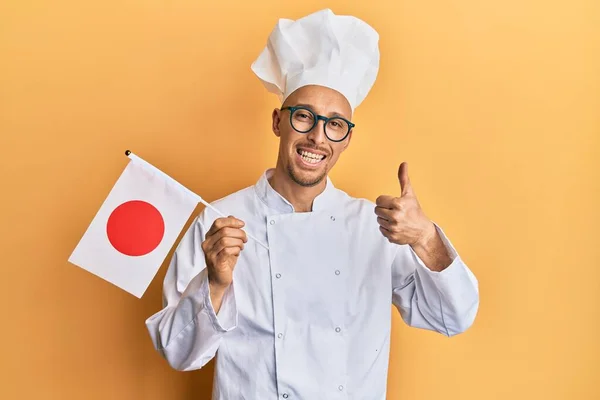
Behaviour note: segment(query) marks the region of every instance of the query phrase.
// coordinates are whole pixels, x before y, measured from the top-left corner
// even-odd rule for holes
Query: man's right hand
[[[218,312],[223,295],[225,291],[231,283],[233,278],[233,273],[237,260],[247,241],[246,233],[241,229],[246,223],[232,216],[226,218],[217,218],[207,233],[204,241],[202,245],[208,271],[208,276],[213,304],[214,309]]]

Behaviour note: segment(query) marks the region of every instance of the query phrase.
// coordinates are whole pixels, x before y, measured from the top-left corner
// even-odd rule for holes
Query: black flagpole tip
[[[126,150],[125,153],[126,156],[128,156],[132,153],[131,152],[130,150]]]

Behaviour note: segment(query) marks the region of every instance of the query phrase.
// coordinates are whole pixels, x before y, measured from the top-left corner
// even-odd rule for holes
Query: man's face
[[[351,139],[352,131],[342,142],[333,142],[326,137],[324,130],[324,121],[319,120],[312,130],[306,133],[297,132],[290,123],[290,116],[291,110],[284,110],[274,109],[273,114],[273,131],[280,139],[278,168],[283,168],[294,182],[305,187],[315,186],[323,180],[336,163],[340,155],[347,147]],[[328,117],[343,117],[350,122],[352,115],[352,109],[345,97],[336,91],[322,86],[312,85],[302,87],[291,94],[285,101],[281,108],[289,106],[302,106],[308,108],[316,114]]]

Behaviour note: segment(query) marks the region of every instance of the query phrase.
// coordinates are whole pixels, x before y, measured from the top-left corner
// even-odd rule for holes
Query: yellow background
[[[190,373],[172,371],[151,346],[143,321],[159,309],[164,265],[141,301],[66,261],[127,162],[123,152],[127,147],[211,201],[255,182],[264,169],[274,165],[278,141],[270,130],[270,112],[278,105],[275,97],[267,93],[250,69],[278,17],[297,18],[322,8],[357,15],[375,27],[381,35],[381,73],[368,99],[357,109],[353,142],[331,174],[335,184],[352,195],[373,200],[380,194],[399,194],[396,169],[406,159],[413,185],[427,214],[441,225],[479,279],[482,303],[475,325],[466,333],[451,339],[404,326],[395,310],[388,386],[390,399],[545,399],[600,399],[600,255],[598,239],[600,176],[600,6],[598,0],[412,1],[211,1],[192,0],[2,1],[0,5],[0,125],[2,297],[0,397],[6,399],[209,399],[213,366]]]

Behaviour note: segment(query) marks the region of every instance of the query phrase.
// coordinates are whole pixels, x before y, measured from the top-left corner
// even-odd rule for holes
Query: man
[[[334,187],[327,175],[352,139],[352,111],[364,99],[375,79],[379,62],[378,35],[369,25],[353,17],[336,15],[326,9],[296,21],[280,20],[272,33],[267,47],[252,67],[270,91],[277,93],[284,104],[272,112],[272,130],[281,142],[276,167],[265,172],[256,184],[213,203],[235,217],[219,218],[207,209],[196,219],[175,252],[164,282],[164,309],[148,319],[146,323],[156,348],[176,370],[198,370],[217,354],[213,399],[226,399],[385,399],[391,322],[389,309],[391,301],[409,326],[433,330],[449,336],[462,332],[472,324],[478,307],[478,283],[442,231],[421,211],[404,162],[399,168],[400,197],[380,196],[375,205],[365,200],[355,199]],[[244,228],[270,246],[268,250],[246,236]]]

